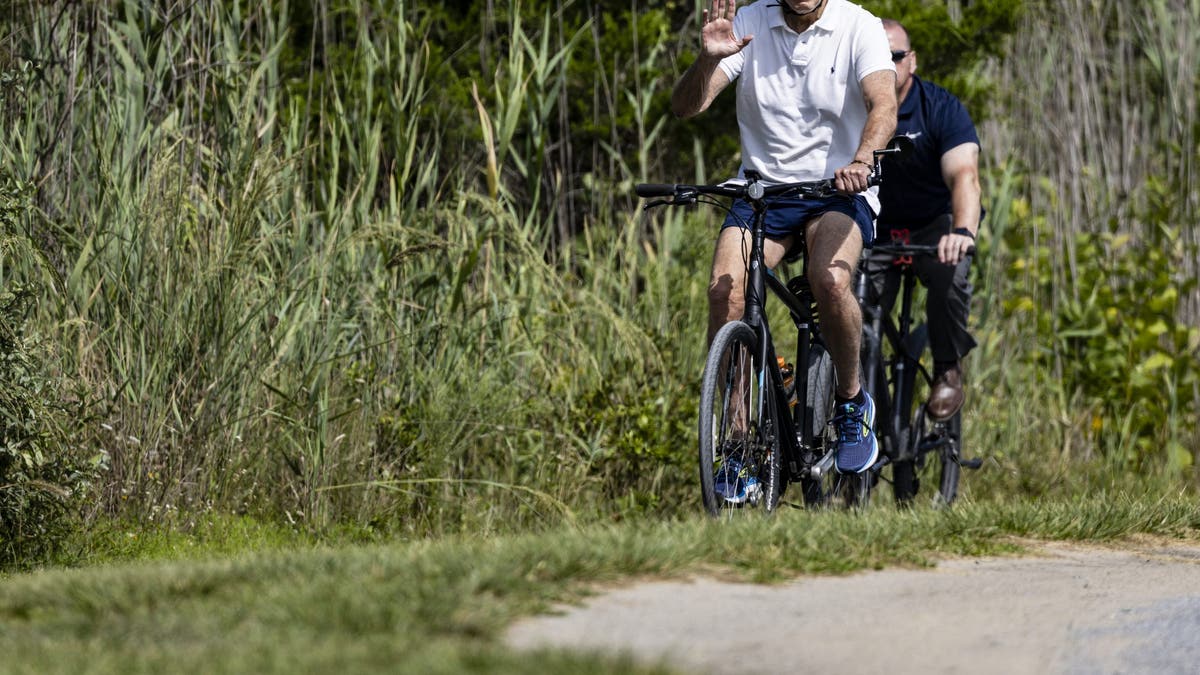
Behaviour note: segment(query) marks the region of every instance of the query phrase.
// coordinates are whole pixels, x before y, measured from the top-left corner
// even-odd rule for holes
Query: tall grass
[[[401,0],[340,0],[317,6],[201,2],[49,4],[29,5],[0,22],[4,91],[0,161],[35,187],[38,210],[24,225],[54,277],[35,324],[42,336],[63,346],[59,375],[86,393],[77,438],[107,468],[96,511],[186,521],[198,511],[247,512],[318,530],[335,522],[420,536],[454,530],[488,531],[691,509],[695,393],[702,357],[706,274],[714,227],[712,214],[639,215],[629,189],[635,180],[704,179],[724,138],[698,136],[686,146],[661,105],[695,32],[672,35],[661,15],[646,10],[633,27],[607,24],[601,14],[572,26],[563,8],[527,12],[516,2],[484,15],[480,43],[440,49],[438,14]],[[1190,48],[1186,22],[1157,20],[1183,6],[1177,0],[1102,11],[1065,2],[1077,33],[1119,38],[1108,72],[1091,72],[1104,39],[1068,44],[1031,19],[1020,39],[1043,46],[994,63],[1003,90],[1028,94],[1042,114],[1028,114],[1030,100],[1003,101],[986,129],[994,251],[984,270],[982,349],[974,367],[969,444],[994,460],[1005,478],[979,484],[1046,492],[1078,459],[1096,456],[1090,417],[1078,411],[1076,392],[1046,385],[1035,373],[1040,338],[1006,302],[1010,293],[1033,295],[1042,277],[1011,272],[1022,252],[1003,242],[1006,232],[1029,230],[1030,246],[1047,249],[1056,297],[1080,297],[1071,233],[1112,212],[1131,234],[1151,226],[1141,215],[1160,207],[1182,222],[1195,217],[1194,158],[1150,152],[1195,134],[1194,66],[1134,56]],[[591,124],[578,124],[568,90],[583,71],[591,78]],[[1160,179],[1192,188],[1165,202],[1147,184],[1152,158],[1171,156]],[[1146,98],[1133,84],[1147,67],[1169,95]],[[1051,444],[1062,460],[1047,465],[1026,449]],[[33,260],[4,260],[7,269],[33,269]],[[1112,15],[1135,28],[1116,32]]]
[[[1200,93],[1195,36],[1200,28],[1200,4],[1183,0],[1158,0],[1133,6],[1067,0],[1035,3],[1013,38],[1017,45],[994,70],[1004,94],[985,130],[1003,191],[990,195],[1005,222],[998,238],[998,274],[988,277],[992,292],[1012,315],[1025,317],[1025,333],[1038,339],[1026,352],[1050,374],[1032,381],[1057,392],[1050,416],[1062,419],[1062,447],[1088,456],[1099,452],[1126,462],[1129,469],[1166,466],[1175,471],[1191,466],[1200,442],[1196,428],[1200,402],[1200,382],[1193,367],[1200,353],[1197,223],[1200,189],[1195,172],[1196,99]],[[1064,17],[1064,25],[1052,27],[1032,17],[1050,12]]]
[[[280,60],[302,28],[288,3],[248,10],[222,2],[37,6],[13,38],[40,61],[0,142],[0,156],[39,185],[40,216],[28,223],[56,264],[61,290],[44,301],[41,329],[66,346],[64,370],[92,395],[81,441],[104,456],[107,471],[100,509],[171,519],[210,509],[263,513],[315,528],[346,521],[418,535],[462,528],[487,531],[657,506],[662,496],[683,489],[659,454],[618,458],[611,446],[626,413],[652,416],[638,427],[649,437],[673,430],[652,417],[682,415],[692,388],[671,386],[643,393],[680,360],[699,363],[694,345],[663,354],[663,338],[699,303],[695,283],[683,299],[672,285],[669,261],[683,221],[667,220],[649,246],[635,214],[612,207],[572,245],[557,246],[562,192],[540,179],[549,168],[541,162],[561,142],[543,125],[562,102],[564,76],[585,25],[556,40],[550,13],[528,23],[512,8],[510,52],[479,100],[480,138],[446,138],[429,112],[427,25],[410,22],[406,3],[355,1],[314,20],[310,65],[302,71]],[[353,31],[352,38],[322,43],[322,31]],[[616,377],[632,370],[647,378],[632,384]],[[643,117],[646,142],[661,123]],[[595,189],[607,198],[615,188],[597,181]]]

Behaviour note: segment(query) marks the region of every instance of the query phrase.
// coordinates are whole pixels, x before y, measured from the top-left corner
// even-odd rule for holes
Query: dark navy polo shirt
[[[958,99],[940,86],[922,80],[914,75],[912,87],[899,109],[896,135],[905,135],[914,142],[914,151],[897,160],[888,156],[883,163],[883,182],[880,187],[881,212],[877,220],[877,232],[884,232],[890,228],[919,229],[940,216],[952,212],[951,195],[942,174],[940,160],[945,152],[964,143],[980,144],[974,125],[966,109]]]

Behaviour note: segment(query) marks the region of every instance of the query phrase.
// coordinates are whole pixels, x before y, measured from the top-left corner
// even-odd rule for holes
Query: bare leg
[[[752,244],[751,231],[729,226],[721,232],[716,246],[708,291],[709,309],[708,342],[710,343],[719,329],[730,321],[740,319],[744,312],[748,261]],[[764,261],[768,268],[774,268],[782,259],[791,242],[791,237],[779,241],[767,239],[764,244]]]
[[[743,316],[745,305],[745,292],[747,277],[747,264],[752,244],[752,236],[749,230],[731,227],[721,232],[717,243],[708,293],[709,297],[709,312],[708,341],[709,345],[722,326]],[[750,402],[750,354],[745,353],[741,361],[743,368],[733,375],[736,381],[735,390],[745,392],[745,398],[739,397],[733,401],[733,408],[730,412],[735,436],[742,434],[748,429]],[[768,240],[764,242],[764,261],[768,268],[776,267],[792,241],[790,237],[780,241]],[[722,364],[722,372],[730,365]]]
[[[828,212],[808,223],[807,229],[809,280],[815,294],[823,332],[834,364],[837,378],[836,392],[839,397],[854,398],[860,390],[859,366],[862,320],[860,309],[853,291],[853,281],[863,244],[859,228],[851,218],[842,213]]]

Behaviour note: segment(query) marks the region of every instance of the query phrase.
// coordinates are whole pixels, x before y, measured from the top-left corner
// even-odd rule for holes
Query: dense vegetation
[[[712,213],[641,215],[629,189],[634,181],[724,177],[736,164],[731,100],[696,121],[678,122],[665,114],[670,88],[696,48],[696,12],[691,3],[465,2],[419,6],[396,0],[337,0],[309,4],[206,1],[9,3],[0,14],[0,272],[4,397],[0,399],[0,556],[26,562],[75,523],[116,518],[186,527],[209,513],[243,514],[315,533],[346,529],[356,536],[485,532],[693,510],[694,394],[702,361],[706,274],[714,224]],[[1069,492],[1135,472],[1193,485],[1200,405],[1196,156],[1200,7],[1187,0],[1153,0],[1126,7],[1072,0],[998,0],[933,3],[891,0],[862,4],[908,23],[924,74],[960,92],[981,124],[988,216],[977,280],[980,348],[970,360],[969,443],[988,468],[967,478],[968,494]],[[1060,16],[1071,29],[1050,28],[1046,14]]]

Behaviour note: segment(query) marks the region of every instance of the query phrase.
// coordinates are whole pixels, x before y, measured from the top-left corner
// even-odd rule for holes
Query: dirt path
[[[715,673],[961,673],[984,674],[1200,673],[1200,545],[1156,542],[1128,545],[1120,550],[1050,544],[1028,557],[949,560],[930,570],[888,570],[843,577],[808,577],[774,588],[701,579],[681,582],[647,582],[601,594],[559,615],[528,619],[513,626],[506,638],[515,648],[558,647],[630,652],[651,664],[661,660],[682,670]]]

